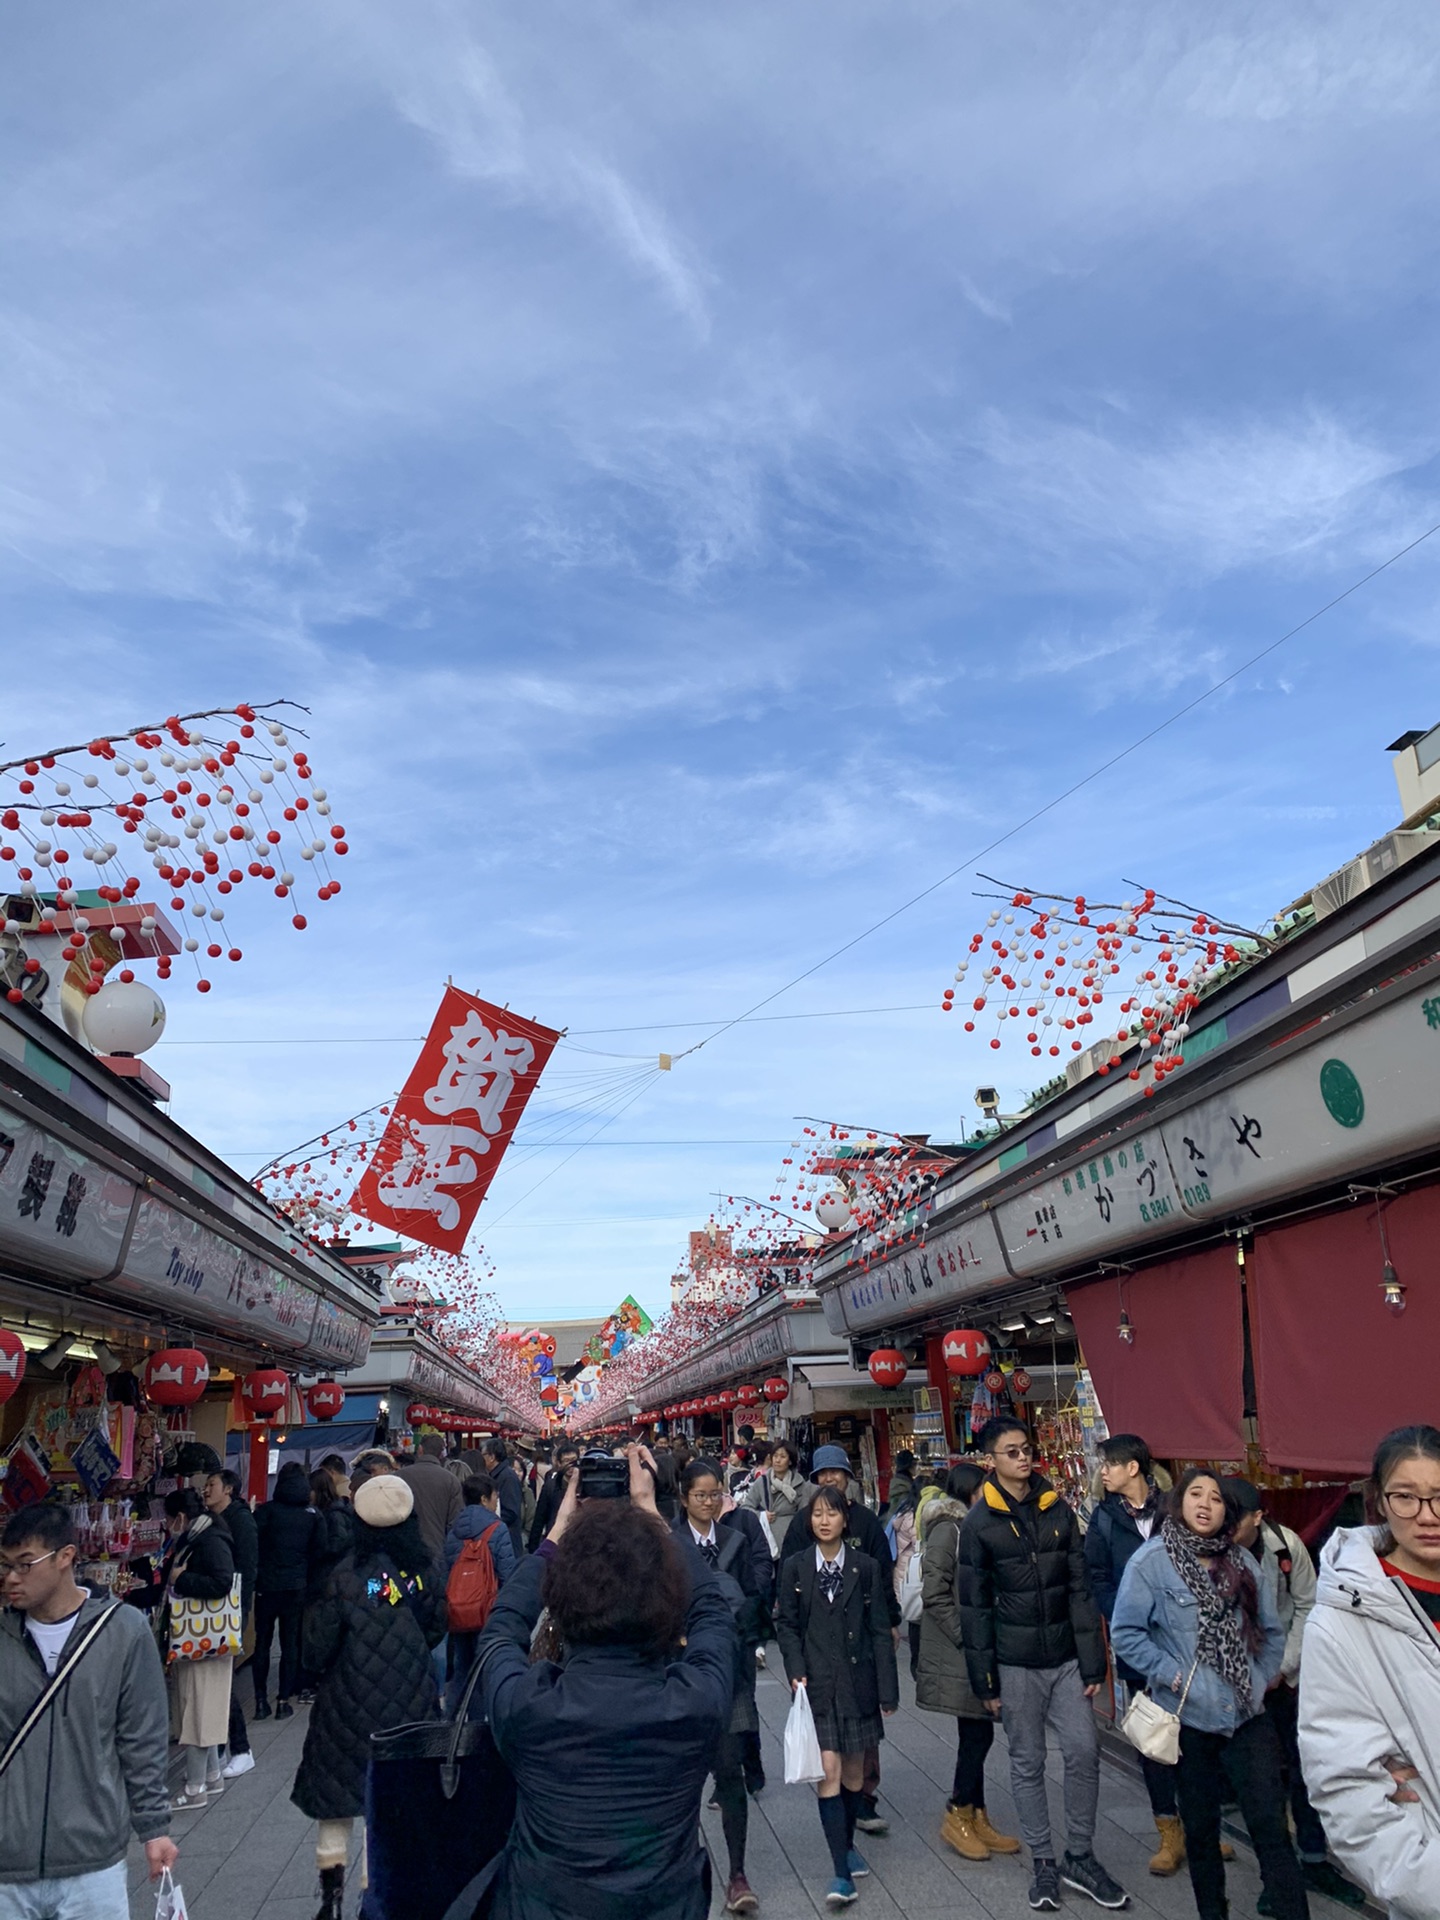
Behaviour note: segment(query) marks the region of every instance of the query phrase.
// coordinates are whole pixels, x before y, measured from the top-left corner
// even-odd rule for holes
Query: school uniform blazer
[[[791,1556],[780,1565],[777,1635],[789,1679],[806,1678],[812,1705],[833,1705],[838,1712],[862,1715],[899,1707],[899,1686],[894,1641],[889,1619],[885,1576],[876,1560],[847,1546],[840,1594],[835,1604],[827,1603],[817,1588],[815,1550]]]

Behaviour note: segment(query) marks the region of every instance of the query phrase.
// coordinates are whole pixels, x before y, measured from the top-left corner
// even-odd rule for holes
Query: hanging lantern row
[[[959,1377],[978,1376],[986,1371],[990,1361],[991,1350],[988,1338],[982,1331],[975,1329],[953,1329],[942,1337],[942,1353],[947,1373]]]
[[[243,958],[225,917],[248,880],[285,903],[297,931],[308,925],[297,894],[314,877],[313,898],[324,904],[341,891],[329,862],[348,853],[348,842],[302,745],[295,744],[279,714],[293,704],[281,701],[170,717],[165,722],[0,764],[0,893],[37,901],[40,918],[8,922],[6,932],[59,937],[59,957],[88,995],[97,995],[116,958],[154,960],[158,979],[168,979],[176,951],[193,955],[199,992],[211,991],[211,962]],[[180,935],[138,896],[159,881],[173,913],[186,916]],[[26,998],[27,983],[19,979],[6,991],[12,1001]],[[38,976],[41,963],[32,956],[24,962],[26,976]],[[134,981],[125,967],[119,981]]]
[[[892,1388],[900,1385],[907,1376],[908,1364],[904,1356],[897,1348],[882,1348],[874,1351],[869,1358],[868,1369],[873,1381],[882,1388]]]
[[[1101,1075],[1124,1066],[1123,1050],[1138,1042],[1142,1050],[1128,1077],[1138,1082],[1147,1066],[1154,1070],[1146,1094],[1183,1063],[1181,1051],[1202,991],[1221,971],[1272,944],[1265,938],[1145,889],[1141,897],[1115,905],[1006,887],[1008,911],[993,909],[983,930],[974,934],[941,1003],[944,1011],[955,1009],[972,967],[978,967],[964,1031],[977,1032],[977,1015],[995,1026],[988,1043],[993,1049],[1022,1032],[1032,1056],[1058,1058],[1109,1038],[1114,1051],[1096,1067]],[[1139,957],[1132,984],[1123,980],[1126,950],[1132,963]],[[1119,1019],[1111,1026],[1107,1005],[1114,1004]]]

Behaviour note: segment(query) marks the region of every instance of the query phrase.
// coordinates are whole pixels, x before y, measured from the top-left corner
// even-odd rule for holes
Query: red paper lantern
[[[904,1355],[895,1348],[882,1348],[872,1352],[868,1364],[871,1377],[878,1386],[885,1388],[897,1387],[905,1379],[908,1369]]]
[[[287,1375],[281,1369],[257,1369],[243,1377],[240,1384],[242,1401],[252,1420],[267,1420],[284,1411],[287,1403],[290,1383]]]
[[[307,1407],[314,1418],[319,1421],[327,1421],[333,1419],[343,1407],[345,1396],[344,1389],[334,1379],[326,1379],[318,1382],[308,1390],[306,1398]]]
[[[26,1366],[26,1353],[23,1343],[18,1336],[8,1330],[0,1329],[0,1406],[15,1394],[23,1380]]]
[[[733,1389],[724,1389],[717,1395],[721,1408],[727,1410],[733,1408],[738,1402],[738,1393]]]
[[[208,1362],[200,1351],[189,1348],[173,1348],[160,1351],[149,1358],[142,1369],[142,1380],[146,1394],[156,1405],[166,1407],[183,1407],[192,1405],[202,1397],[210,1378]]]
[[[705,1396],[703,1403],[703,1411],[711,1412],[720,1410],[722,1403],[719,1393]]]
[[[432,1410],[424,1403],[411,1403],[406,1407],[405,1414],[406,1424],[413,1427],[428,1422]]]
[[[986,1335],[978,1329],[953,1329],[943,1336],[942,1349],[946,1369],[949,1374],[962,1377],[980,1375],[989,1364],[991,1348]]]
[[[789,1381],[782,1377],[776,1376],[767,1379],[764,1383],[762,1390],[764,1398],[771,1403],[778,1403],[789,1397]]]
[[[1005,1378],[1001,1370],[993,1368],[984,1375],[984,1384],[987,1390],[993,1395],[999,1395],[1005,1388]]]
[[[19,1390],[19,1382],[25,1378],[25,1342],[16,1334],[0,1327],[0,1408]]]
[[[1013,1394],[1023,1397],[1030,1389],[1033,1383],[1031,1377],[1025,1369],[1016,1367],[1010,1377],[1010,1387]]]
[[[750,1407],[758,1404],[761,1398],[761,1390],[752,1384],[748,1384],[740,1387],[737,1391],[737,1398],[740,1405]]]

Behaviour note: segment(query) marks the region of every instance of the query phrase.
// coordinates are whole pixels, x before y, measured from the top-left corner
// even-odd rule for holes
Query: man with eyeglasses
[[[1025,1427],[1013,1417],[996,1417],[985,1426],[976,1442],[988,1468],[985,1483],[961,1526],[959,1574],[963,1640],[973,1690],[992,1715],[1003,1720],[1010,1751],[1013,1794],[1023,1837],[1033,1856],[1029,1906],[1036,1911],[1059,1911],[1061,1882],[1110,1910],[1126,1907],[1130,1898],[1093,1855],[1099,1788],[1099,1744],[1091,1702],[1106,1674],[1106,1654],[1100,1617],[1086,1574],[1080,1530],[1068,1505],[1033,1468],[1034,1456]],[[1059,1861],[1053,1845],[1046,1782],[1047,1732],[1054,1732],[1063,1760],[1067,1849]]]
[[[155,1643],[142,1614],[121,1604],[66,1678],[60,1694],[29,1731],[0,1781],[0,1920],[129,1920],[125,1857],[131,1831],[143,1842],[152,1879],[174,1863],[179,1851],[171,1838],[167,1784],[168,1708],[164,1676]],[[76,1541],[69,1515],[60,1507],[38,1504],[10,1517],[0,1539],[0,1753],[5,1750],[65,1657],[72,1634],[84,1632],[110,1603],[75,1582]]]

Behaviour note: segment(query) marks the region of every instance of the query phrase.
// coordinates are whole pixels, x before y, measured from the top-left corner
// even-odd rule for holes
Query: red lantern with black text
[[[773,1404],[778,1403],[788,1398],[790,1388],[788,1380],[782,1377],[777,1376],[766,1379],[762,1390],[765,1400]]]
[[[243,1377],[241,1381],[241,1397],[252,1420],[267,1420],[283,1412],[287,1403],[290,1383],[287,1375],[279,1369],[259,1369]]]
[[[344,1389],[334,1379],[326,1379],[318,1382],[309,1389],[306,1395],[306,1404],[311,1415],[318,1421],[328,1421],[334,1418],[343,1407],[345,1396]]]
[[[0,1329],[0,1406],[9,1400],[19,1388],[25,1374],[26,1356],[24,1345],[17,1335],[5,1329]]]
[[[162,1407],[184,1407],[193,1405],[202,1397],[209,1382],[210,1370],[204,1355],[193,1348],[169,1348],[152,1355],[142,1369],[142,1383],[149,1400]]]
[[[954,1329],[944,1335],[942,1345],[944,1363],[948,1373],[958,1377],[978,1376],[986,1370],[990,1360],[990,1344],[985,1334],[978,1329]]]
[[[746,1384],[737,1389],[737,1399],[739,1404],[746,1407],[752,1407],[759,1403],[761,1396],[761,1390],[753,1384]]]

